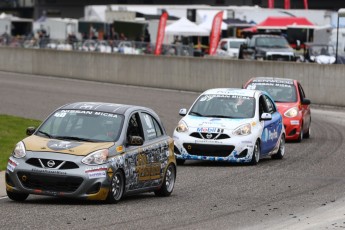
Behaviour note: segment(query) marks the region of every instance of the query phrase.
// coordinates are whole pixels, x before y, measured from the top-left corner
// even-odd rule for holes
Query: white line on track
[[[0,200],[9,198],[6,196],[4,197],[0,197]]]

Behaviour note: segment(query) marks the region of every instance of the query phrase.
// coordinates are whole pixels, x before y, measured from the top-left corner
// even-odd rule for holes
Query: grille
[[[225,157],[229,156],[234,149],[235,147],[231,145],[210,145],[200,144],[186,143],[182,145],[184,146],[184,147],[190,155],[207,156],[221,157]]]
[[[195,138],[204,139],[217,139],[215,140],[221,139],[225,139],[230,138],[230,136],[226,134],[212,133],[204,133],[194,132],[189,135]],[[209,137],[206,136],[209,135]]]
[[[71,176],[66,176],[44,175],[40,175],[32,173],[28,173],[18,172],[18,176],[20,180],[24,187],[31,189],[36,189],[45,191],[64,192],[73,192],[77,190],[83,181],[83,178],[79,177]]]
[[[293,60],[291,56],[281,55],[269,55],[268,57],[267,55],[267,60],[271,60],[286,61],[291,61]]]
[[[49,167],[47,163],[52,159],[43,159],[35,158],[31,158],[27,160],[26,163],[36,167],[43,168],[48,168],[54,169],[61,165],[62,163],[62,166],[57,169],[75,169],[80,167],[76,164],[76,163],[68,161],[54,160],[55,164],[53,167]],[[44,167],[41,166],[40,160],[44,166]]]

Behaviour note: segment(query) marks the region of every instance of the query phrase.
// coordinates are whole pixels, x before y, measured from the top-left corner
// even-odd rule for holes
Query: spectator
[[[120,33],[120,37],[119,40],[127,40],[127,38],[124,33]]]
[[[111,27],[110,35],[110,39],[113,40],[119,40],[119,35],[116,31],[114,26]]]

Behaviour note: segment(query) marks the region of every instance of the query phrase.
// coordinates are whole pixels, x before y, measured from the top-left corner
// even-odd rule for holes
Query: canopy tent
[[[191,36],[209,36],[210,32],[211,31],[205,30],[207,29],[202,28],[190,21],[186,18],[182,17],[184,18],[181,18],[175,22],[167,26],[166,25],[165,33],[168,35]]]
[[[260,23],[255,26],[242,30],[245,32],[250,32],[255,33],[259,29],[280,29],[285,30],[289,27],[296,27],[313,28],[315,27],[313,23],[312,23],[307,19],[303,17],[268,17],[267,19]]]
[[[198,26],[207,30],[210,31],[212,30],[212,26],[213,22],[212,20],[208,20],[198,25]],[[222,21],[221,28],[223,30],[227,30],[227,24],[223,22]]]

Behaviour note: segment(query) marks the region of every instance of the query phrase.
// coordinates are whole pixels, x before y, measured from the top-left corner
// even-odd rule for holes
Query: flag
[[[290,0],[284,0],[284,9],[290,9]]]
[[[304,0],[304,8],[307,9],[308,9],[308,0]]]
[[[166,22],[167,22],[168,17],[168,13],[165,11],[164,11],[161,16],[160,19],[157,32],[156,44],[155,51],[155,55],[159,55],[161,54],[161,50],[164,37],[165,33]]]
[[[268,8],[273,9],[274,7],[274,0],[268,0]]]
[[[216,52],[221,33],[221,28],[223,16],[223,11],[219,11],[215,16],[213,20],[212,28],[210,36],[210,42],[209,55],[214,55]]]

